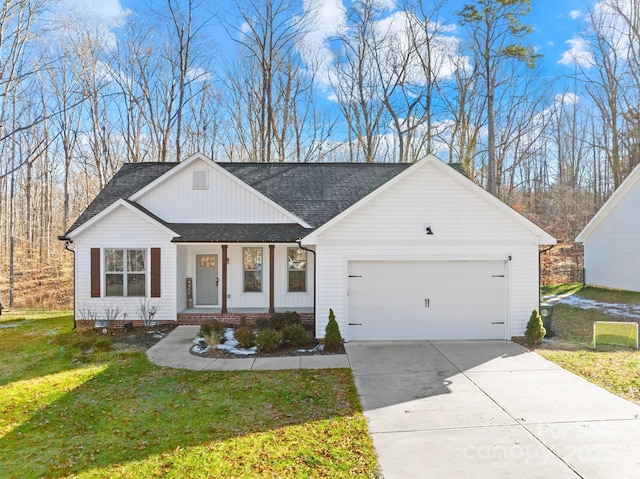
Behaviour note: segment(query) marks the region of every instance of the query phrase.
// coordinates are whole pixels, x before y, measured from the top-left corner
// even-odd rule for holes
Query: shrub
[[[234,338],[238,341],[238,345],[242,348],[246,349],[250,348],[254,346],[256,337],[253,329],[247,326],[242,326],[237,328],[234,332]]]
[[[526,328],[525,332],[525,336],[527,343],[531,345],[535,345],[545,336],[546,332],[540,314],[534,309],[528,322]]]
[[[266,317],[261,317],[256,320],[256,326],[261,330],[265,329],[270,327],[270,318]]]
[[[333,351],[337,349],[342,343],[342,339],[338,324],[337,325],[334,312],[330,308],[329,319],[328,323],[325,329],[324,349],[328,351]]]
[[[278,330],[282,330],[285,326],[295,324],[300,324],[301,322],[300,317],[298,313],[294,311],[288,311],[281,313],[275,313],[271,316],[271,320],[270,324],[271,328]]]
[[[285,326],[282,330],[282,336],[284,341],[294,346],[303,346],[309,343],[309,335],[304,327],[300,324],[292,324]]]
[[[270,328],[266,328],[258,332],[258,333],[255,339],[255,343],[257,347],[259,352],[271,352],[276,350],[281,345],[283,336],[282,332]]]
[[[225,325],[215,320],[210,321],[212,322],[205,323],[200,326],[199,336],[204,338],[211,347],[215,346],[218,344],[222,344],[227,340],[225,335],[226,329]]]

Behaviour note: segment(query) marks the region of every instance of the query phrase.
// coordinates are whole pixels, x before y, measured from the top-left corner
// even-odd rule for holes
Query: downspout
[[[538,263],[539,268],[538,283],[538,291],[539,299],[538,304],[538,312],[540,311],[541,299],[540,289],[541,287],[541,276],[542,272],[541,265],[541,256],[555,247],[557,245],[552,245],[540,251],[539,252],[539,265]]]
[[[73,270],[73,303],[74,301],[73,310],[73,316],[74,324],[72,330],[74,330],[77,328],[76,317],[75,303],[76,295],[76,271],[75,254],[75,250],[69,247],[73,242],[71,239],[62,237],[60,239],[65,241],[65,250],[72,252],[74,257],[73,262],[74,267]]]
[[[317,280],[316,259],[316,253],[314,250],[304,247],[303,247],[301,243],[302,239],[301,238],[295,241],[297,242],[299,248],[305,251],[313,253],[313,257],[314,261],[313,262],[314,270],[313,293],[313,299],[314,303],[313,308],[313,323],[314,339],[318,339],[316,337],[316,288],[317,283],[316,278]]]

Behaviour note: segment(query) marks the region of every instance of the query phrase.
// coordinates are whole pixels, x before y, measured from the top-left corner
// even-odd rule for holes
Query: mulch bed
[[[154,345],[169,334],[176,326],[174,325],[162,325],[153,327],[145,328],[138,327],[131,330],[118,329],[110,330],[106,333],[111,339],[114,349],[122,350],[123,349],[131,349],[145,351]]]

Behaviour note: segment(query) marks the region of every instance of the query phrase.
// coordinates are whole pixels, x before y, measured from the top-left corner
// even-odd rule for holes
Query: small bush
[[[218,344],[222,344],[227,340],[225,335],[226,329],[225,325],[215,320],[211,321],[200,326],[199,336],[204,338],[210,346],[214,347]]]
[[[234,331],[234,337],[238,342],[240,347],[246,349],[253,347],[256,343],[255,342],[256,337],[253,329],[247,326],[241,326]]]
[[[284,341],[294,346],[303,346],[309,344],[309,335],[304,327],[300,324],[292,324],[285,326],[282,330],[282,336]]]
[[[255,343],[257,347],[259,352],[271,352],[276,350],[282,344],[283,335],[281,331],[277,331],[273,329],[267,328],[260,331],[257,335],[255,339]]]
[[[525,332],[525,336],[526,340],[529,345],[534,345],[538,344],[541,339],[545,336],[546,332],[540,314],[534,309],[528,322],[526,328]]]
[[[334,312],[330,308],[329,319],[328,323],[325,329],[324,349],[328,351],[335,351],[342,343],[342,339],[338,324],[337,325]]]
[[[261,330],[265,329],[270,327],[270,318],[268,317],[261,317],[256,320],[256,326]]]
[[[285,326],[295,324],[300,324],[301,322],[300,317],[298,313],[294,311],[288,311],[281,313],[275,313],[271,316],[270,327],[277,330],[282,330]]]

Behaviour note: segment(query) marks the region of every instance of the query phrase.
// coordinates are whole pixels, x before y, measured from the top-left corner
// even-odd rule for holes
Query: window
[[[262,292],[262,248],[258,247],[249,247],[247,248],[243,248],[243,273],[244,292]]]
[[[105,296],[139,296],[144,297],[146,294],[146,250],[142,249],[105,249]]]
[[[307,257],[307,253],[305,250],[298,248],[287,248],[288,266],[288,292],[306,292],[306,279]]]
[[[208,185],[207,170],[193,170],[193,178],[192,189],[197,190],[204,190],[208,189]]]

